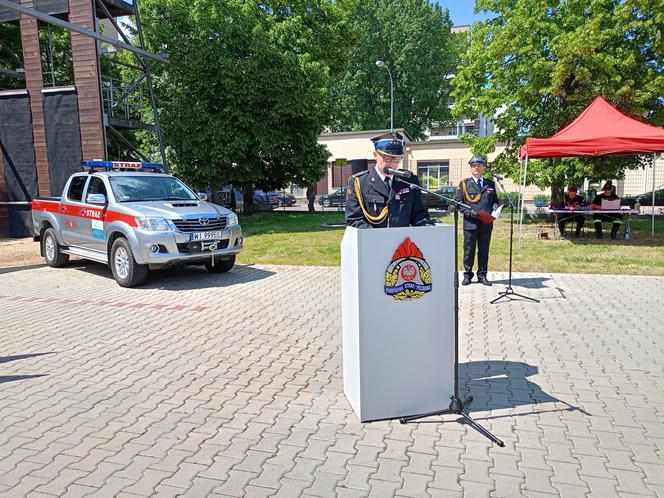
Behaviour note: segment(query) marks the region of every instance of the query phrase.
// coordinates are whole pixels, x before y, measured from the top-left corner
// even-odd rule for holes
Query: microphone
[[[490,175],[494,178],[498,180],[503,180],[504,178],[504,177],[494,173],[490,173]]]
[[[383,173],[387,174],[391,174],[398,177],[407,178],[411,178],[412,174],[412,172],[405,170],[396,169],[389,167],[384,167],[383,169]]]

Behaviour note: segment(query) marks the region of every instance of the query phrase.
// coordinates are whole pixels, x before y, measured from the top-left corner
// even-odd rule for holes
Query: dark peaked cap
[[[374,144],[375,150],[387,156],[402,156],[404,152],[403,147],[403,136],[396,132],[391,132],[371,139]]]

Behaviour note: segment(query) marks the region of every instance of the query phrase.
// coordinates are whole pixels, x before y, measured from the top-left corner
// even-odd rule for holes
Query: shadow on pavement
[[[56,354],[56,352],[43,352],[45,353],[40,353],[26,354],[0,357],[0,364],[25,359],[41,356],[45,355]]]
[[[246,265],[235,265],[229,272],[221,274],[211,274],[203,266],[193,266],[180,269],[170,269],[151,271],[147,283],[135,288],[139,290],[143,289],[147,290],[154,289],[183,290],[209,288],[222,288],[256,281],[271,277],[277,273]]]
[[[42,353],[33,353],[9,356],[0,356],[0,364],[15,361],[32,358],[45,355],[56,354],[56,352],[46,352]],[[16,381],[25,380],[29,379],[43,377],[47,374],[35,374],[33,375],[8,375],[4,376],[0,375],[0,384]]]
[[[0,275],[3,274],[16,272],[25,270],[29,270],[44,267],[47,265],[45,264],[32,264],[34,265],[30,265],[16,266],[0,268]]]
[[[565,404],[568,408],[561,408],[553,407],[549,409],[528,413],[488,416],[483,419],[499,418],[533,414],[537,413],[565,411],[579,411],[587,416],[591,414],[578,407],[569,404],[544,392],[538,385],[527,378],[539,372],[538,367],[521,362],[505,361],[478,361],[459,364],[459,395],[462,399],[470,395],[474,397],[473,402],[467,407],[472,411],[481,411],[507,409],[527,405],[537,405],[546,403],[557,402]]]
[[[134,290],[152,290],[156,289],[177,290],[182,290],[212,288],[223,288],[238,284],[246,283],[264,279],[273,276],[275,272],[261,269],[246,265],[236,264],[229,272],[220,274],[209,273],[203,266],[189,266],[182,268],[174,268],[150,271],[147,281]],[[68,267],[105,278],[113,280],[112,271],[104,264],[91,261],[81,260],[69,263]]]
[[[38,374],[34,375],[24,375],[4,376],[0,376],[0,384],[16,381],[29,379],[43,377],[47,375],[45,374]]]
[[[527,278],[512,278],[512,287],[520,287],[533,289],[537,289],[548,288],[548,286],[543,283],[552,279],[548,277],[529,277]],[[507,285],[509,281],[507,278],[502,280],[492,280],[493,285]],[[516,293],[519,291],[515,289]]]

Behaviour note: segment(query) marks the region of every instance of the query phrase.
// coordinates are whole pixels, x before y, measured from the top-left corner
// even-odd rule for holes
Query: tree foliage
[[[494,167],[516,178],[518,151],[527,136],[549,137],[573,120],[596,96],[601,95],[626,114],[656,125],[664,124],[664,68],[662,62],[664,43],[664,0],[476,0],[476,9],[493,11],[493,19],[473,25],[470,44],[454,83],[455,113],[458,117],[479,114],[494,115],[497,132],[491,139],[507,143],[507,148],[499,157]],[[543,188],[554,185],[554,196],[565,183],[578,183],[586,177],[601,178],[621,177],[625,169],[640,166],[640,157],[577,158],[533,161],[529,167],[527,181]]]
[[[22,49],[19,26],[16,24],[4,23],[0,23],[0,67],[8,70],[15,71],[23,69],[23,62]],[[25,87],[25,80],[16,78],[0,73],[0,89],[9,89]]]
[[[73,84],[73,67],[71,45],[71,38],[69,30],[46,23],[39,23],[38,37],[39,36],[43,83],[45,87],[52,86],[67,86]],[[14,71],[24,71],[24,66],[22,44],[20,28],[18,23],[0,23],[0,68],[8,69]],[[6,75],[0,74],[0,88],[25,88],[25,80]]]
[[[424,130],[434,121],[442,122],[450,118],[448,105],[450,88],[448,76],[454,71],[462,37],[455,37],[450,33],[451,24],[447,10],[427,0],[372,0],[359,3],[353,17],[354,47],[348,55],[349,66],[333,87],[335,111],[330,127],[335,131],[351,131],[388,128],[390,121],[390,81],[388,71],[375,65],[376,60],[382,60],[390,69],[394,83],[394,127],[405,129],[413,138],[422,138]]]
[[[69,30],[58,26],[54,26],[47,23],[40,25],[39,32],[40,50],[41,56],[43,81],[44,87],[53,86],[66,86],[74,84],[74,77],[72,53],[71,40],[71,34]]]
[[[353,6],[350,0],[306,0],[253,2],[249,0],[147,0],[142,3],[142,22],[150,50],[169,54],[170,64],[155,64],[155,83],[165,139],[174,152],[177,171],[194,184],[200,186],[230,183],[265,189],[280,188],[290,183],[306,185],[320,178],[329,154],[317,141],[331,113],[329,91],[331,80],[344,68],[348,35],[348,18]]]

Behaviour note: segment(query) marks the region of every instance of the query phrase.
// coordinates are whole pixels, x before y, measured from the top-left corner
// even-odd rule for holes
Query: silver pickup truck
[[[49,267],[63,266],[72,255],[108,264],[119,286],[131,287],[144,283],[149,270],[172,266],[205,265],[210,272],[221,273],[231,269],[243,245],[242,232],[236,214],[225,208],[204,201],[180,180],[170,175],[159,173],[157,164],[125,163],[102,161],[82,161],[91,170],[72,175],[65,186],[62,197],[37,198],[32,201],[33,239],[41,242],[41,253]],[[114,171],[117,167],[130,168],[130,171]]]

